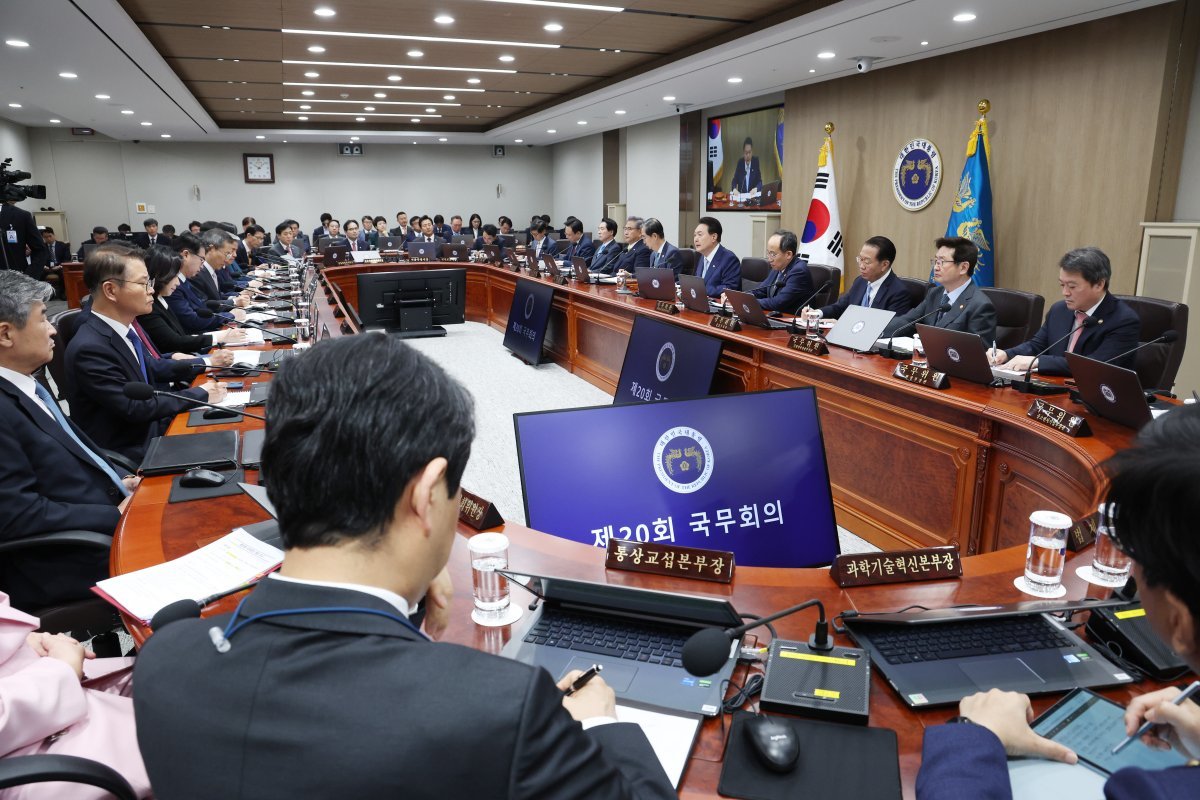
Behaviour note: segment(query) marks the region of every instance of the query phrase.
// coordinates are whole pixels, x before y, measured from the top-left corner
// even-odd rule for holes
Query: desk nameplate
[[[790,349],[807,354],[818,356],[828,355],[828,349],[826,344],[822,339],[816,338],[811,338],[802,334],[794,334],[789,337],[788,346]]]
[[[606,569],[613,569],[725,583],[732,581],[735,566],[733,552],[632,541],[609,538],[607,546],[605,564]]]
[[[709,324],[711,327],[730,332],[736,332],[741,330],[741,324],[737,317],[716,315],[711,318]]]
[[[951,386],[948,376],[944,373],[935,371],[926,366],[924,367],[902,362],[896,365],[893,376],[914,384],[936,389],[947,389]]]
[[[954,545],[908,550],[838,555],[830,568],[830,574],[840,587],[848,587],[930,580],[937,580],[962,577],[962,566],[958,550]]]
[[[656,301],[655,308],[657,311],[671,315],[676,315],[680,313],[678,308],[674,303],[667,301]]]
[[[494,504],[475,494],[463,489],[459,510],[459,521],[476,530],[483,530],[500,526],[505,522]]]
[[[1091,436],[1091,430],[1084,418],[1037,397],[1031,404],[1027,412],[1027,416],[1036,421],[1072,437]]]
[[[1067,548],[1073,552],[1077,552],[1084,549],[1093,543],[1097,535],[1099,516],[1096,511],[1088,516],[1074,522],[1068,533]]]

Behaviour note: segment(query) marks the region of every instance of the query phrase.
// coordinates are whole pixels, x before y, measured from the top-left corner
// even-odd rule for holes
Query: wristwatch
[[[947,720],[945,724],[969,724],[974,725],[975,723],[969,718],[962,715],[957,715]]]

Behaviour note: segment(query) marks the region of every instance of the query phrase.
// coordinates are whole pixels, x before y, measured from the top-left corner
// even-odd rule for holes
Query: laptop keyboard
[[[924,662],[984,655],[1034,651],[1068,646],[1073,643],[1042,616],[1031,616],[969,621],[922,626],[912,625],[869,631],[871,641],[885,660],[892,664]]]
[[[527,634],[523,642],[668,666],[682,667],[681,649],[692,632],[674,626],[599,616],[546,608],[540,618]]]

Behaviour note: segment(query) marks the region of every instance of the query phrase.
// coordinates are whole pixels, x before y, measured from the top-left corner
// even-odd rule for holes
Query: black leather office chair
[[[992,302],[996,311],[996,346],[1001,349],[1007,349],[1030,340],[1041,326],[1044,312],[1045,300],[1042,296],[1034,293],[1011,289],[983,286],[982,290]]]
[[[770,266],[764,258],[754,257],[746,257],[741,259],[741,291],[750,291],[758,286],[768,278]]]
[[[1188,323],[1188,306],[1182,303],[1147,297],[1117,295],[1118,299],[1130,305],[1138,315],[1141,321],[1139,343],[1151,341],[1170,329],[1177,333],[1177,340],[1169,344],[1159,343],[1147,346],[1138,351],[1135,357],[1135,369],[1144,388],[1170,390],[1174,383],[1184,354]]]
[[[694,275],[698,259],[696,251],[691,248],[679,248],[680,260],[682,264],[679,275]]]
[[[929,289],[931,285],[929,282],[921,279],[905,277],[900,278],[909,294],[911,302],[914,308],[921,303]]]
[[[836,288],[833,283],[835,271],[840,276],[840,270],[826,266],[809,264],[807,268],[810,274],[814,290],[822,289],[807,304],[813,308],[819,308],[828,304],[831,292],[836,292]],[[821,289],[827,282],[830,284],[825,288]],[[795,309],[787,309],[791,311]]]
[[[81,309],[67,309],[54,315],[50,320],[56,329],[55,342],[51,361],[47,367],[57,390],[51,393],[60,401],[65,399],[65,354],[68,345],[79,325]]]
[[[11,757],[0,759],[0,790],[42,782],[67,782],[89,785],[105,790],[120,800],[136,800],[137,795],[125,778],[109,766],[93,760],[76,756],[46,754]]]
[[[38,608],[22,608],[21,610],[39,618],[41,630],[53,633],[70,632],[76,639],[85,640],[111,632],[120,624],[116,611],[110,604],[98,597],[95,597]],[[113,535],[81,530],[66,530],[39,534],[22,538],[0,542],[0,558],[6,558],[17,552],[34,549],[51,548],[79,548],[101,550],[106,553],[111,549]]]

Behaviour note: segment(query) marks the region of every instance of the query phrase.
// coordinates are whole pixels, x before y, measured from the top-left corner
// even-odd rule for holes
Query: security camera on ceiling
[[[861,74],[870,71],[877,59],[875,57],[861,56],[856,59],[856,71]]]

